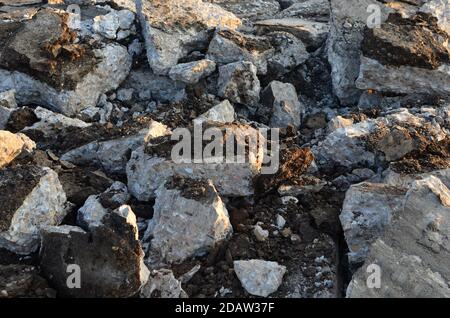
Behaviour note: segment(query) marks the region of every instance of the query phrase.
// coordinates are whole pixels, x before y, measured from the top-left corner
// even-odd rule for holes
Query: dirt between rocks
[[[44,174],[40,168],[30,165],[23,166],[9,167],[0,170],[0,200],[1,204],[0,211],[0,232],[8,229],[14,213],[22,204],[24,200],[38,183],[41,178]]]
[[[175,175],[166,181],[165,185],[166,189],[176,189],[180,191],[182,196],[185,198],[197,201],[202,202],[210,198],[214,198],[214,189],[206,180],[202,179],[193,179],[184,177],[180,175]]]
[[[182,275],[198,264],[202,265],[199,271],[183,287],[190,297],[253,297],[244,290],[234,272],[233,265],[233,260],[262,259],[276,262],[287,267],[287,278],[276,293],[272,294],[273,297],[285,297],[294,296],[295,289],[301,289],[301,296],[306,297],[319,293],[336,293],[336,288],[333,270],[320,276],[318,274],[316,259],[323,256],[329,264],[336,264],[336,248],[329,237],[319,232],[313,225],[313,220],[310,215],[296,204],[283,205],[278,196],[269,195],[254,205],[242,198],[238,198],[229,202],[227,206],[234,231],[230,240],[212,250],[208,256],[187,261],[174,267],[174,272],[176,276]],[[253,226],[259,222],[263,222],[261,226],[270,232],[269,238],[263,242],[258,242],[252,232]],[[277,213],[281,215],[287,220],[283,231],[274,225]],[[327,288],[322,283],[327,280],[332,281],[331,288]],[[287,281],[294,282],[295,286],[287,285]],[[310,288],[302,290],[302,286],[310,286]],[[222,289],[222,294],[215,293]]]

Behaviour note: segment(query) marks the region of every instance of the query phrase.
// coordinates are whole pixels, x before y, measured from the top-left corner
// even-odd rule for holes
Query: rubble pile
[[[450,297],[450,4],[444,0],[391,1],[363,0],[31,0],[0,1],[0,297],[139,297],[143,298],[244,297],[334,298],[339,297]]]

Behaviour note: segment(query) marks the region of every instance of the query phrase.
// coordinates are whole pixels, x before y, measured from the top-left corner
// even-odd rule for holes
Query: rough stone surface
[[[299,101],[294,85],[287,83],[282,83],[278,81],[273,81],[261,92],[261,101],[271,115],[270,126],[275,128],[286,127],[290,125],[296,128],[300,127],[303,111],[304,113],[304,107]]]
[[[150,248],[155,254],[150,254],[150,263],[153,257],[160,257],[164,261],[171,263],[181,262],[189,257],[205,254],[217,244],[227,239],[232,232],[227,209],[210,181],[197,181],[182,178],[175,178],[160,186],[156,192],[153,223],[151,230],[152,239]],[[172,190],[173,181],[180,181],[176,184]]]
[[[207,43],[208,37],[212,29],[218,26],[234,29],[240,25],[241,21],[235,16],[216,5],[198,0],[178,0],[164,1],[158,0],[156,1],[139,1],[141,7],[139,13],[147,50],[147,56],[151,67],[156,74],[167,74],[171,68],[177,64],[179,59],[185,56],[189,52],[195,50],[200,50],[207,47]]]
[[[179,64],[171,68],[169,72],[169,77],[175,81],[179,81],[190,84],[195,84],[201,79],[210,75],[215,71],[216,67],[215,62],[207,59],[203,60],[187,63]]]
[[[22,154],[31,153],[36,146],[34,142],[29,138],[25,135],[20,133],[14,134],[8,131],[0,130],[0,169],[7,165],[17,157]]]
[[[450,291],[448,284],[449,278],[449,247],[448,236],[449,228],[450,190],[437,178],[432,176],[421,180],[415,181],[411,186],[406,194],[403,206],[403,210],[387,230],[385,234],[372,245],[364,266],[356,273],[347,290],[347,297],[449,297]],[[368,288],[366,284],[366,269],[371,264],[376,264],[382,268],[381,284],[379,288]]]
[[[26,167],[19,166],[0,170],[1,189],[2,201],[5,205],[1,209],[2,218],[0,236],[0,247],[5,248],[17,254],[26,255],[36,251],[39,245],[40,239],[40,232],[43,227],[50,225],[57,225],[61,223],[67,212],[65,208],[66,200],[66,195],[56,173],[52,170],[48,168]]]
[[[146,201],[155,197],[155,191],[168,177],[178,174],[188,177],[199,177],[212,180],[219,193],[225,196],[247,196],[254,193],[252,180],[261,170],[262,163],[263,149],[258,147],[249,153],[248,158],[244,163],[236,162],[240,153],[233,153],[234,163],[221,161],[217,163],[217,158],[207,156],[199,163],[195,163],[192,158],[191,163],[171,160],[171,150],[175,143],[167,138],[160,143],[156,140],[136,149],[132,154],[126,168],[129,192],[140,201]],[[227,138],[234,138],[241,147],[246,143],[245,139],[249,137],[254,145],[257,139],[264,140],[263,136],[255,129],[245,125],[229,124],[214,125],[210,124],[211,131]],[[208,158],[214,160],[209,162]]]
[[[359,72],[359,64],[361,45],[363,38],[363,32],[371,12],[367,12],[368,5],[377,5],[382,11],[382,16],[381,23],[385,18],[385,7],[380,2],[373,0],[331,0],[331,24],[330,35],[328,39],[328,60],[331,66],[332,71],[331,73],[334,91],[342,104],[357,104],[361,93],[355,86],[355,80],[358,76]]]
[[[129,207],[123,206],[107,214],[103,218],[100,226],[93,226],[88,233],[78,227],[65,225],[58,227],[46,227],[42,234],[42,245],[40,253],[42,271],[47,278],[55,287],[61,296],[82,297],[129,297],[137,294],[142,285],[147,281],[149,273],[143,262],[143,252],[137,237],[136,217]],[[78,264],[81,274],[81,288],[68,288],[66,282],[70,274],[66,270],[70,264]]]
[[[382,184],[377,184],[366,182],[354,185],[347,191],[340,216],[340,219],[349,250],[349,262],[353,264],[362,263],[365,259],[369,250],[370,245],[378,238],[382,236],[386,227],[390,224],[392,220],[402,208],[403,199],[405,194],[405,190]]]
[[[256,26],[264,32],[268,30],[275,31],[284,31],[292,34],[301,40],[310,51],[318,48],[326,41],[329,31],[329,25],[325,23],[296,18],[284,18],[282,19],[270,19],[256,22]]]
[[[42,10],[30,20],[23,23],[23,26],[12,24],[2,24],[1,28],[6,28],[4,32],[9,34],[10,39],[0,54],[0,90],[16,89],[16,100],[21,104],[34,103],[43,105],[68,115],[72,115],[84,108],[96,105],[98,97],[103,93],[116,88],[125,79],[131,67],[131,59],[125,47],[114,43],[109,44],[94,50],[90,49],[78,48],[83,54],[72,51],[75,57],[66,61],[64,56],[60,54],[53,57],[44,51],[44,45],[51,51],[53,43],[67,37],[71,40],[72,34],[65,23],[65,16],[51,10]],[[68,43],[66,48],[72,50],[75,44]],[[0,38],[0,42],[4,42],[7,38]],[[63,76],[66,72],[69,76]]]
[[[273,0],[212,0],[211,2],[215,3],[221,6],[227,10],[232,12],[238,16],[238,17],[252,20],[256,20],[261,19],[265,17],[273,15],[280,11],[280,6],[277,0]]]
[[[195,119],[194,118],[194,123],[198,124],[202,123],[206,121],[210,121],[222,123],[232,123],[235,119],[235,113],[234,108],[228,100],[226,100],[213,107]]]
[[[234,268],[235,272],[246,291],[251,294],[257,296],[266,297],[277,290],[281,284],[284,275],[286,271],[285,267],[280,265],[275,262],[271,262],[262,260],[249,260],[245,261],[241,260],[239,261],[234,261]]]

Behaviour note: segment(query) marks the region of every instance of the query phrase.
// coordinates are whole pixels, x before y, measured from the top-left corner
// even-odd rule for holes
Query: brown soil
[[[386,22],[382,24],[380,28],[366,29],[362,45],[362,49],[364,56],[378,60],[383,64],[398,66],[406,65],[430,69],[436,69],[441,65],[450,63],[450,54],[446,48],[436,35],[439,35],[445,39],[448,39],[448,35],[444,32],[439,30],[436,18],[430,16],[426,14],[419,14],[415,17],[411,19],[404,19],[398,14],[391,14]]]
[[[316,268],[315,258],[325,256],[333,264],[336,260],[335,255],[336,251],[334,245],[325,244],[326,238],[311,225],[313,221],[309,215],[293,203],[283,208],[277,196],[269,196],[254,206],[239,199],[227,206],[233,226],[235,232],[229,241],[217,247],[206,257],[189,261],[174,267],[176,277],[188,271],[196,264],[201,264],[202,266],[198,273],[187,283],[183,287],[190,297],[214,297],[221,287],[228,288],[232,291],[224,297],[252,297],[242,287],[233,270],[233,260],[258,259],[274,261],[286,266],[288,271],[287,275],[298,276],[298,270],[305,280],[304,285],[311,288],[304,293],[310,296],[324,287],[314,287]],[[300,241],[292,241],[290,236],[285,237],[279,233],[277,236],[271,235],[276,228],[269,224],[273,224],[277,213],[281,213],[287,222],[285,228],[290,228],[291,232],[300,236]],[[257,241],[252,233],[252,226],[258,222],[264,222],[263,228],[268,229],[271,234],[268,240],[264,242]],[[291,280],[285,279],[284,283],[273,297],[285,297],[294,290],[292,286],[288,286],[286,282]]]
[[[55,291],[49,288],[47,282],[43,278],[38,275],[38,270],[36,267],[24,265],[8,265],[6,266],[0,265],[0,291],[4,292],[0,294],[0,298],[51,298],[55,297],[56,293]]]
[[[212,186],[205,180],[201,179],[193,179],[184,177],[179,175],[176,175],[171,178],[164,184],[167,189],[175,189],[179,190],[184,198],[191,199],[197,201],[204,201],[210,198],[214,198],[214,190]]]
[[[8,130],[14,133],[18,132],[25,128],[26,127],[32,126],[35,122],[39,121],[37,117],[31,108],[25,107],[19,109],[12,112],[9,118],[6,126],[6,130]]]
[[[434,170],[445,169],[450,167],[450,137],[448,136],[443,140],[439,142],[432,141],[429,135],[427,128],[415,127],[406,125],[402,125],[402,133],[408,132],[408,135],[404,137],[405,140],[412,139],[414,144],[414,149],[400,159],[390,163],[390,165],[394,171],[408,173],[421,173],[430,172]],[[387,134],[390,134],[388,127],[380,126],[377,132],[369,135],[363,139],[367,142],[368,149],[375,152],[379,151],[379,144]]]
[[[67,170],[61,170],[59,173],[59,178],[65,192],[69,201],[75,204],[79,207],[81,207],[90,195],[99,194],[109,188],[113,182],[113,181],[99,171],[91,171],[87,169],[83,169],[76,167],[78,168]]]
[[[259,175],[254,181],[255,190],[258,195],[262,195],[284,184],[295,184],[301,181],[301,177],[311,164],[314,158],[313,154],[309,148],[293,148],[280,152],[280,167],[278,171],[275,175]]]

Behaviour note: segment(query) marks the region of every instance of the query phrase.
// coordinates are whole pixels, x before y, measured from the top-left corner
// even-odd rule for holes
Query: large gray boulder
[[[259,101],[261,88],[260,86],[260,82],[257,76],[257,68],[250,62],[236,62],[219,67],[218,94],[221,97],[226,98],[232,102],[252,106],[257,106]]]

